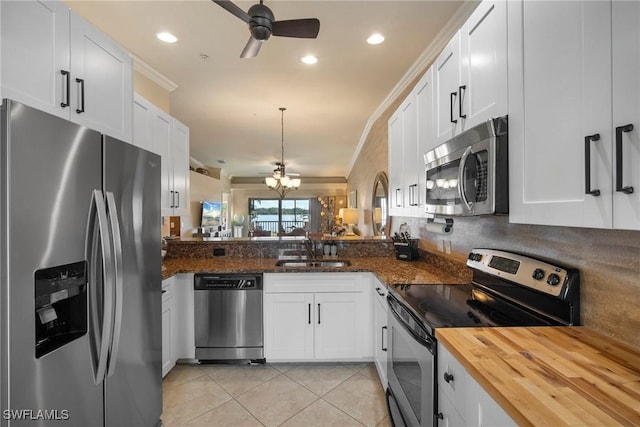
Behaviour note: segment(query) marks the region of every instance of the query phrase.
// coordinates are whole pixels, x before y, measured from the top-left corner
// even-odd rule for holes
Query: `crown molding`
[[[129,52],[129,56],[133,59],[133,69],[148,78],[155,83],[161,87],[169,92],[173,92],[174,90],[178,88],[178,85],[163,75],[141,59],[133,53]]]

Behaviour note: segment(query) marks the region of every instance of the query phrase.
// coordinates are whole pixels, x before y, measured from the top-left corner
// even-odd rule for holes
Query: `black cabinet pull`
[[[461,85],[463,86],[459,86],[458,92],[459,96],[459,117],[462,118],[467,118],[467,114],[463,114],[462,107],[463,101],[462,103],[463,98],[462,93],[464,90],[466,93],[466,85]]]
[[[79,84],[80,96],[80,108],[76,109],[76,113],[78,114],[86,112],[85,111],[85,90],[84,79],[76,78],[75,81]]]
[[[65,70],[60,70],[62,76],[64,76],[65,84],[66,84],[65,91],[65,96],[66,94],[65,100],[59,105],[63,108],[69,107],[70,105],[70,72]]]
[[[381,292],[381,288],[377,287],[375,289],[378,294],[378,295],[383,296],[385,295],[384,292]]]
[[[457,123],[457,120],[454,120],[454,116],[453,109],[454,99],[457,95],[457,92],[451,92],[450,95],[450,122],[453,123]]]
[[[401,190],[401,188],[397,188],[395,191],[396,195],[396,207],[402,207],[402,204],[399,202],[400,198],[398,196],[398,192],[402,191]]]
[[[175,193],[177,196],[177,202],[175,206],[176,208],[180,207],[180,195],[179,191],[175,191]]]
[[[311,305],[309,302],[308,307],[308,323],[310,326],[311,322]]]
[[[629,132],[634,129],[633,124],[628,124],[620,127],[616,127],[616,192],[622,192],[626,194],[632,194],[634,190],[633,186],[623,186],[622,179],[623,181],[623,149],[622,147],[623,133]]]
[[[409,186],[409,205],[412,206],[418,206],[418,204],[416,201],[416,190],[418,186],[418,184],[413,184]]]
[[[445,381],[445,382],[449,383],[453,381],[454,379],[454,375],[447,372],[445,372],[443,376]]]
[[[320,307],[320,303],[318,303],[318,324],[322,323],[321,322],[321,316]]]
[[[600,189],[591,189],[591,158],[590,153],[591,141],[600,141],[600,136],[597,132],[596,134],[590,135],[585,136],[584,140],[585,148],[585,194],[591,195],[595,197],[600,196]]]
[[[381,329],[381,350],[386,352],[388,350],[386,346],[385,348],[384,341],[385,332],[384,332],[387,328],[387,326],[383,326]]]
[[[174,191],[170,191],[170,196],[171,200],[170,207],[172,208],[176,207],[175,204],[175,202]]]

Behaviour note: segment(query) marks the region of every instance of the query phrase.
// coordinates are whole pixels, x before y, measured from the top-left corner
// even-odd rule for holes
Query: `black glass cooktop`
[[[435,334],[434,328],[447,327],[502,326],[531,326],[550,325],[554,323],[540,317],[529,311],[524,307],[520,307],[485,292],[471,285],[391,285],[391,291],[397,295],[404,304],[410,307],[416,316],[420,319],[431,334]]]

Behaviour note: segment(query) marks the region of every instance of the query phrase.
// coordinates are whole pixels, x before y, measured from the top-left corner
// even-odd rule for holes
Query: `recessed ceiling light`
[[[308,55],[301,58],[301,62],[310,65],[314,64],[318,62],[318,58],[316,56],[310,55]]]
[[[169,43],[174,43],[178,40],[176,36],[168,32],[161,32],[156,35],[158,39],[164,42]]]
[[[382,43],[384,40],[384,36],[378,33],[374,33],[376,34],[372,34],[367,40],[367,44],[368,43],[372,45],[376,45]]]

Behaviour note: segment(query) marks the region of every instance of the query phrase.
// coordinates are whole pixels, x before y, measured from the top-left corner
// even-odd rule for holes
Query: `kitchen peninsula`
[[[291,251],[304,250],[301,243],[302,239],[272,238],[241,238],[233,239],[206,240],[200,239],[174,240],[169,242],[167,256],[164,261],[163,280],[175,274],[209,271],[228,273],[249,271],[262,272],[305,271],[299,268],[276,267],[280,250]],[[327,238],[337,243],[338,249],[337,257],[328,259],[340,259],[349,260],[351,265],[337,268],[333,267],[322,268],[313,266],[313,271],[374,272],[385,283],[412,283],[421,284],[426,283],[435,284],[468,283],[471,277],[465,266],[438,256],[425,253],[422,259],[412,262],[399,261],[394,258],[393,246],[390,241],[372,238]],[[220,256],[214,255],[215,250],[225,254]]]

